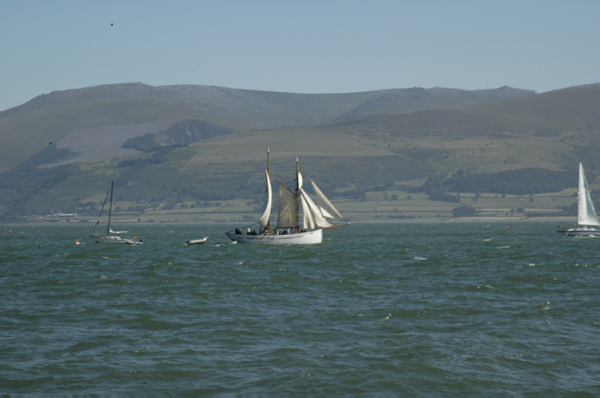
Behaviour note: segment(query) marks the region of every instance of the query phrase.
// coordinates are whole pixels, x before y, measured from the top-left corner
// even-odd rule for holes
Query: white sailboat
[[[577,227],[567,229],[559,228],[557,232],[562,233],[568,236],[600,236],[600,224],[597,217],[594,205],[591,199],[588,184],[581,161],[579,164],[579,176],[578,199],[578,214]]]
[[[120,235],[128,231],[113,231],[110,226],[111,226],[112,205],[113,199],[114,181],[112,181],[111,186],[108,191],[104,201],[96,224],[93,230],[91,237],[96,243],[115,243],[137,245],[142,244],[142,240],[138,240],[136,236],[134,236],[131,238],[124,238]],[[100,222],[105,205],[110,194],[109,214],[107,226],[106,234],[97,233],[96,230]]]
[[[265,171],[267,198],[266,208],[263,214],[256,224],[225,233],[231,240],[241,243],[246,243],[272,245],[317,244],[322,242],[323,230],[349,224],[334,225],[327,220],[337,218],[343,220],[344,218],[325,196],[311,179],[319,205],[317,205],[303,189],[303,179],[299,169],[298,158],[296,162],[296,186],[294,192],[278,180],[278,213],[277,226],[272,230],[270,222],[272,203],[272,193],[270,177],[270,168],[269,161],[270,151],[267,151],[267,167]],[[302,203],[303,227],[300,227],[300,203]]]

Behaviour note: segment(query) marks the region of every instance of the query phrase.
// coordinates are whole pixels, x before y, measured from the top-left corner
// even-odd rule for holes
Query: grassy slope
[[[81,201],[99,201],[110,179],[128,179],[127,186],[120,188],[120,199],[136,193],[150,199],[167,200],[156,196],[156,192],[168,192],[194,186],[201,192],[235,193],[239,199],[211,201],[220,202],[222,206],[164,211],[155,208],[134,216],[142,220],[169,221],[184,221],[188,219],[200,221],[227,221],[253,215],[252,210],[261,203],[264,193],[263,170],[265,166],[265,147],[271,147],[271,172],[274,180],[281,180],[286,183],[292,182],[296,156],[300,156],[300,169],[306,177],[312,177],[333,199],[350,219],[359,220],[379,219],[392,220],[402,217],[447,218],[458,204],[429,201],[425,194],[408,194],[392,187],[386,192],[368,192],[364,202],[336,198],[336,193],[367,186],[382,186],[390,181],[399,185],[421,185],[428,171],[447,167],[495,171],[507,168],[540,166],[542,160],[531,154],[536,153],[544,154],[550,148],[557,153],[565,150],[559,137],[543,137],[526,141],[492,141],[488,138],[465,140],[416,139],[380,140],[375,137],[367,138],[343,132],[309,129],[270,130],[242,133],[216,138],[174,150],[167,156],[168,162],[147,167],[132,175],[127,176],[128,168],[117,168],[115,164],[99,164],[91,168],[87,174],[94,173],[94,196],[86,197]],[[547,212],[560,206],[567,206],[573,203],[574,188],[563,192],[534,196],[533,202],[526,196],[507,195],[504,199],[494,195],[484,194],[479,198],[466,194],[461,195],[461,202],[480,208],[487,215],[517,214],[509,210],[523,207],[529,211]],[[85,180],[74,180],[57,189],[57,193],[68,190],[86,196],[79,186],[85,186]],[[123,201],[123,208],[135,205],[135,201]],[[183,203],[194,204],[194,200],[184,199]],[[548,165],[555,166],[555,162],[548,161]],[[248,207],[248,199],[255,204]],[[392,195],[396,195],[399,199],[391,200]],[[510,162],[504,163],[507,156]]]
[[[0,173],[10,169],[42,150],[51,142],[55,142],[77,128],[115,126],[152,122],[158,120],[175,120],[196,119],[238,131],[281,126],[314,126],[335,120],[345,114],[352,113],[358,116],[366,116],[381,113],[395,114],[432,108],[454,109],[484,102],[496,101],[507,96],[513,97],[528,96],[534,93],[521,90],[505,89],[473,92],[447,89],[404,89],[342,94],[302,94],[267,92],[200,86],[175,86],[153,87],[138,83],[108,85],[56,92],[38,97],[21,106],[0,112]]]
[[[56,108],[45,108],[29,112],[7,115],[0,119],[1,140],[3,144],[0,148],[0,173],[24,161],[35,153],[45,148],[49,142],[55,142],[77,128],[96,127],[111,125],[127,125],[165,119],[183,120],[196,118],[211,121],[206,113],[168,101],[160,99],[114,99],[90,102],[76,103]]]
[[[450,175],[461,169],[467,172],[492,172],[529,167],[540,167],[556,170],[576,168],[577,158],[583,158],[591,181],[599,164],[594,152],[600,147],[599,128],[594,115],[590,115],[599,95],[599,87],[580,88],[586,107],[577,98],[575,89],[461,111],[434,111],[403,115],[372,116],[310,128],[283,128],[249,131],[215,138],[175,149],[164,156],[161,162],[140,167],[118,167],[120,160],[79,165],[79,170],[47,192],[44,197],[30,198],[37,206],[60,206],[65,201],[100,201],[111,179],[119,183],[118,196],[124,208],[137,204],[135,198],[164,203],[175,198],[188,205],[199,202],[179,193],[184,189],[193,188],[206,194],[233,195],[235,199],[212,200],[211,206],[166,211],[151,206],[142,214],[121,214],[147,220],[184,220],[188,219],[225,221],[253,215],[264,196],[263,175],[266,148],[271,148],[272,177],[288,183],[292,180],[296,157],[300,157],[300,167],[305,177],[312,177],[333,198],[347,191],[387,186],[386,198],[383,192],[367,192],[363,202],[340,198],[334,199],[341,209],[353,219],[394,219],[405,216],[428,217],[449,217],[456,204],[428,201],[425,194],[408,194],[397,188],[402,185],[421,186],[428,175],[440,173]],[[574,203],[573,189],[558,193],[521,197],[509,194],[505,198],[484,194],[477,198],[464,193],[460,202],[480,207],[485,214],[504,215],[517,208],[545,212]],[[569,112],[558,119],[552,118],[558,111],[562,94]],[[135,158],[151,158],[153,154],[143,154]],[[162,112],[157,104],[156,115]],[[133,114],[125,112],[123,118]],[[534,100],[541,99],[541,105]]]
[[[248,214],[247,200],[259,202],[263,196],[263,173],[267,147],[271,147],[271,172],[274,180],[290,183],[293,178],[296,157],[300,157],[300,169],[306,177],[311,177],[332,197],[338,192],[388,184],[421,185],[429,173],[462,169],[482,172],[527,167],[539,167],[558,168],[571,150],[571,146],[564,143],[561,136],[555,137],[500,138],[480,137],[471,139],[434,137],[417,139],[383,134],[364,134],[355,129],[280,129],[239,133],[196,143],[170,152],[163,163],[149,165],[138,170],[134,167],[118,167],[119,161],[81,165],[81,171],[56,186],[43,197],[34,198],[31,205],[49,208],[61,208],[61,199],[99,202],[112,178],[123,186],[119,187],[119,199],[128,200],[123,207],[136,205],[134,197],[164,203],[183,188],[195,187],[198,191],[226,195],[233,194],[242,200],[226,202],[233,207],[218,210],[212,207],[202,210],[202,219],[219,220],[237,219]],[[456,204],[427,201],[424,194],[413,194],[411,200],[406,200],[407,193],[391,189],[387,192],[388,198],[395,194],[404,201],[382,201],[383,192],[369,192],[364,203],[342,200],[339,205],[354,219],[388,218],[407,214],[419,217],[449,216]],[[524,207],[529,203],[513,203],[503,200],[493,205],[505,209]],[[137,218],[159,220],[154,210]],[[571,204],[561,200],[550,204],[555,207]],[[245,214],[231,214],[234,206]],[[190,204],[196,201],[184,198],[183,202]],[[462,203],[473,204],[466,196]],[[137,158],[149,158],[152,154],[144,154]]]

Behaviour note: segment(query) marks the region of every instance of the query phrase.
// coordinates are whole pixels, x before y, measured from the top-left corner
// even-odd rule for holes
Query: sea
[[[224,235],[234,224],[144,224],[118,225],[144,240],[141,246],[97,244],[90,241],[91,224],[14,225],[11,234],[0,235],[0,396],[21,396],[29,394],[194,396],[201,395],[457,395],[600,394],[600,238],[569,238],[556,233],[556,222],[381,222],[357,223],[324,232],[323,244],[308,246],[259,246],[233,243]],[[205,244],[186,246],[186,240],[210,236]]]

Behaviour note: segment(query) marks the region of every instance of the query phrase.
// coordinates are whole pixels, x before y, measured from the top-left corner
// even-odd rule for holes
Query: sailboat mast
[[[297,158],[296,169],[296,221],[296,232],[299,232],[299,211],[300,193],[300,189],[299,168],[299,158]]]
[[[267,153],[267,174],[269,177],[269,181],[268,179],[267,184],[271,184],[270,183],[270,148],[268,148]],[[270,216],[267,222],[267,225],[265,226],[267,231],[270,231]],[[267,196],[269,196],[269,186],[267,185],[266,188],[267,201],[268,201],[271,199]]]
[[[105,198],[100,211],[97,221],[92,233],[93,234],[95,233],[100,221],[105,205],[108,199],[108,196],[110,192],[110,189],[108,189]]]
[[[112,210],[113,195],[114,185],[114,181],[111,181],[110,201],[109,212],[108,224],[107,229],[107,235],[109,235],[110,231],[111,216]]]

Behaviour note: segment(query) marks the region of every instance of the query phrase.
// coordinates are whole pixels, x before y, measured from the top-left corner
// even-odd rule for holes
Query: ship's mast
[[[299,167],[299,158],[297,158],[296,167],[296,232],[300,232],[299,227],[299,208],[300,194]]]
[[[110,201],[109,210],[109,215],[107,229],[107,235],[109,235],[110,231],[111,216],[112,210],[113,195],[114,185],[114,181],[111,181]]]
[[[268,148],[267,155],[267,175],[268,173],[270,178],[270,148]]]

